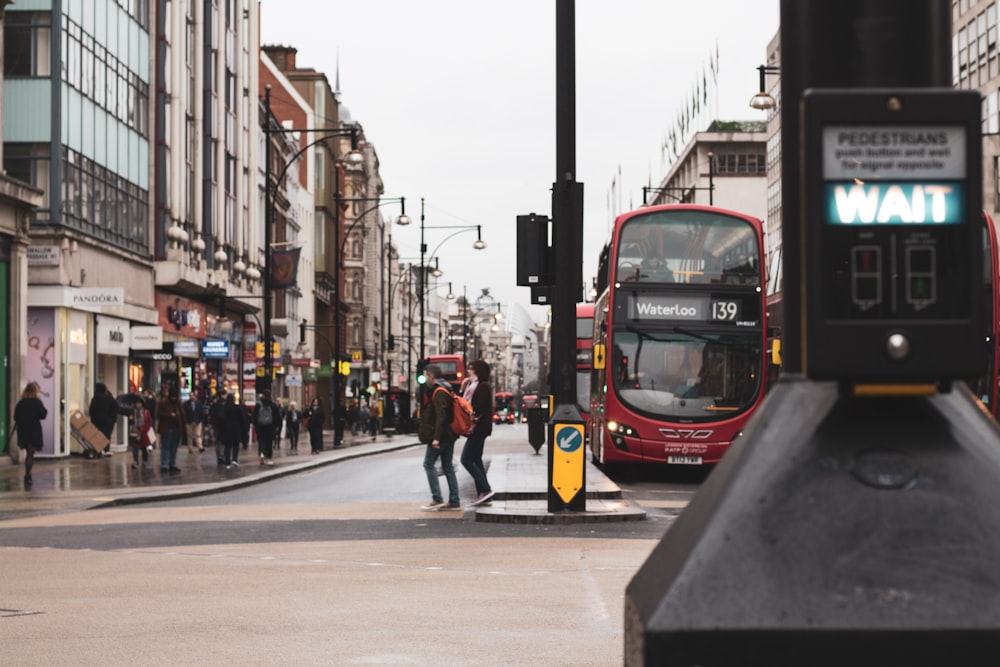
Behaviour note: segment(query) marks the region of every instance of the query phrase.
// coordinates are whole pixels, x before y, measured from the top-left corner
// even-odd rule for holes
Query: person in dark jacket
[[[323,449],[323,424],[325,417],[323,409],[319,398],[313,398],[310,407],[306,410],[305,418],[308,422],[307,428],[310,436],[311,454],[319,454]]]
[[[299,434],[302,421],[302,414],[295,401],[291,401],[285,415],[286,432],[290,443],[290,451],[294,453],[297,452]]]
[[[43,435],[41,421],[47,418],[47,410],[39,397],[40,393],[40,388],[37,382],[29,382],[26,386],[19,401],[15,407],[13,418],[15,423],[18,444],[19,448],[25,451],[25,470],[24,483],[26,487],[30,487],[32,483],[31,473],[35,452],[41,450],[43,446]]]
[[[451,386],[442,377],[442,371],[437,364],[429,364],[424,370],[426,385],[431,391],[430,397],[422,409],[419,433],[419,440],[427,445],[423,464],[432,496],[431,502],[421,507],[425,511],[448,510],[461,510],[458,482],[453,463],[454,446],[457,436],[452,431],[450,425],[450,413],[453,399]],[[449,489],[449,501],[445,504],[441,491],[435,462],[440,458]]]
[[[187,400],[183,403],[185,423],[187,439],[187,445],[189,453],[200,452],[204,452],[203,438],[204,430],[205,412],[204,407],[197,390],[194,390],[189,393]]]
[[[484,360],[475,360],[470,365],[471,373],[462,394],[472,405],[474,420],[474,426],[464,445],[461,456],[461,463],[473,478],[476,488],[477,495],[471,504],[476,505],[490,501],[494,494],[489,484],[483,458],[485,440],[492,433],[493,417],[492,413],[493,403],[493,390],[489,381],[490,373],[490,366]]]
[[[90,402],[88,410],[91,422],[100,430],[103,435],[109,439],[109,443],[104,450],[105,455],[110,454],[110,441],[113,429],[118,420],[119,408],[116,400],[108,390],[105,384],[100,382],[95,384],[95,392]]]
[[[279,407],[272,400],[270,391],[263,390],[252,412],[251,419],[254,426],[258,444],[258,449],[261,465],[273,465],[273,448],[276,432],[280,433],[281,416]]]
[[[161,454],[161,472],[181,472],[176,463],[177,452],[182,442],[186,443],[186,432],[183,408],[179,398],[179,391],[174,387],[169,387],[166,396],[159,401],[156,408],[155,429],[160,438]]]
[[[227,470],[239,467],[238,462],[239,452],[244,438],[249,428],[249,423],[244,407],[236,403],[235,395],[231,393],[226,396],[221,419],[219,436],[224,445],[224,462]]]

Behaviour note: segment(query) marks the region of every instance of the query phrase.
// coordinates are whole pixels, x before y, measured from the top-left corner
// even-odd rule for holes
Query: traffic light
[[[424,385],[426,381],[424,373],[424,369],[428,362],[425,358],[417,361],[417,375],[416,380],[419,385]]]
[[[394,350],[395,348],[395,340],[394,335],[390,333],[389,335],[388,333],[387,349],[390,350]]]
[[[299,325],[299,342],[304,344],[305,338],[306,324],[306,320],[304,318]]]

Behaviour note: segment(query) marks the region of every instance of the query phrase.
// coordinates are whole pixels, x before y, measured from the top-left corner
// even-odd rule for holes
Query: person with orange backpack
[[[477,505],[490,502],[494,495],[488,480],[483,458],[485,440],[492,433],[493,417],[493,390],[489,380],[491,369],[485,361],[478,359],[470,364],[470,373],[462,394],[471,404],[474,416],[474,425],[464,445],[460,460],[463,466],[473,478],[476,488],[477,496],[470,504]]]
[[[458,435],[453,432],[450,425],[452,415],[453,391],[450,385],[443,379],[441,368],[434,363],[424,367],[425,385],[430,388],[430,398],[422,408],[419,433],[419,440],[427,445],[423,464],[432,496],[432,501],[420,508],[426,511],[451,510],[461,510],[458,481],[453,462],[454,448]],[[448,485],[449,499],[447,504],[443,499],[436,467],[437,458],[441,459],[442,467]]]

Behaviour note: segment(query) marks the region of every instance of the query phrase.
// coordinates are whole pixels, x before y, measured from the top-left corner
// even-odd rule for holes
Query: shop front
[[[104,383],[111,394],[115,396],[129,391],[128,377],[130,342],[130,324],[128,320],[99,314],[96,318],[96,349],[95,382]],[[127,430],[124,418],[119,418],[119,423],[112,432],[111,443],[113,451],[124,451],[127,447]]]
[[[77,412],[87,413],[101,362],[109,363],[98,358],[96,341],[100,340],[102,332],[109,337],[119,335],[111,333],[118,327],[113,316],[108,316],[106,328],[97,329],[99,321],[106,313],[120,311],[124,306],[124,290],[120,288],[78,288],[59,286],[28,286],[27,343],[26,380],[37,382],[40,388],[40,397],[48,412],[47,418],[43,423],[43,445],[39,457],[60,457],[84,451],[71,435],[70,420]],[[110,348],[104,340],[100,346],[104,356],[117,356],[108,352]]]

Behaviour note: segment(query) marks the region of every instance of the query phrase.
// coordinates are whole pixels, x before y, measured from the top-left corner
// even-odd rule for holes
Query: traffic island
[[[548,510],[547,491],[547,459],[544,455],[526,454],[522,455],[499,455],[491,457],[489,476],[492,485],[497,492],[491,504],[475,507],[475,517],[478,522],[536,524],[594,523],[645,520],[646,512],[623,498],[621,488],[590,462],[586,463],[586,484],[587,510],[578,512],[568,510],[553,512]]]

